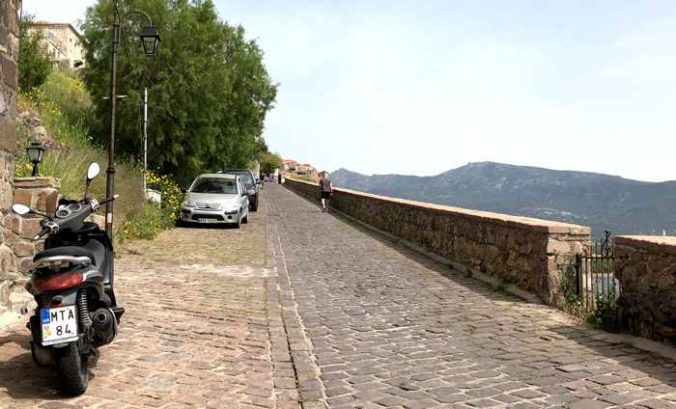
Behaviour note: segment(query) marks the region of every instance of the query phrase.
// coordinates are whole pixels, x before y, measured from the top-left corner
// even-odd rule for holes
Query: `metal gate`
[[[616,277],[614,261],[615,251],[610,232],[605,230],[603,240],[590,242],[585,246],[583,254],[577,255],[575,268],[576,276],[576,294],[581,306],[591,323],[609,329],[615,329],[619,326],[618,301],[621,289],[619,282]]]

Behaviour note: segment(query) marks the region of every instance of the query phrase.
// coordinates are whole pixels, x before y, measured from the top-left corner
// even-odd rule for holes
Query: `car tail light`
[[[83,276],[82,272],[77,271],[75,272],[70,272],[45,276],[35,279],[32,287],[40,292],[47,292],[60,290],[69,288],[80,285],[83,280]]]

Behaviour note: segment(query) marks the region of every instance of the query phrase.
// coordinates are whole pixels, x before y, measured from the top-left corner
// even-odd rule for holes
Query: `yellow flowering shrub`
[[[148,170],[146,174],[148,188],[156,190],[160,192],[162,196],[162,210],[166,225],[167,226],[173,226],[175,222],[178,218],[183,197],[183,194],[179,186],[174,180],[173,178],[167,175],[159,175],[152,171]]]
[[[157,206],[151,203],[146,203],[139,211],[132,214],[123,222],[122,227],[118,232],[121,241],[128,239],[139,239],[150,240],[155,238],[163,230],[167,227],[165,223],[163,211]]]
[[[26,154],[16,159],[15,163],[14,176],[17,177],[26,177],[31,176],[33,167],[32,163],[27,159]]]

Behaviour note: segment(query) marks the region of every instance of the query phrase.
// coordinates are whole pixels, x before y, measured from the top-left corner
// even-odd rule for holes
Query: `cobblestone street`
[[[628,345],[610,343],[601,339],[602,333],[577,323],[564,314],[545,306],[529,304],[490,289],[473,279],[429,263],[404,250],[376,239],[313,205],[290,191],[274,186],[268,190],[272,231],[280,236],[290,279],[301,318],[313,345],[313,353],[321,372],[321,381],[300,389],[309,398],[321,393],[331,408],[457,408],[480,407],[531,408],[549,407],[572,408],[676,408],[676,367],[673,362],[648,354]]]
[[[318,207],[276,184],[266,184],[260,210],[240,229],[177,228],[162,235],[159,240],[129,244],[117,263],[117,292],[126,310],[117,340],[103,349],[86,394],[75,399],[60,398],[53,369],[38,368],[31,359],[24,318],[0,330],[0,408],[189,408],[323,408],[461,408],[484,407],[523,408],[676,408],[676,365],[671,361],[622,343],[611,343],[599,332],[551,308],[523,302],[401,248],[331,214],[321,213]]]
[[[214,408],[297,407],[294,374],[290,363],[277,364],[277,372],[288,389],[273,388],[271,332],[280,321],[279,310],[274,307],[276,287],[266,262],[265,214],[254,214],[242,229],[177,228],[164,234],[159,240],[130,244],[116,265],[118,294],[125,309],[119,336],[113,344],[101,348],[101,357],[92,371],[93,375],[87,393],[81,397],[67,400],[60,397],[56,389],[58,383],[53,368],[39,369],[31,359],[28,332],[23,319],[0,332],[0,408],[68,408],[83,407],[112,408],[145,407],[179,408],[206,407]],[[277,319],[268,317],[269,312],[277,314]],[[284,406],[285,398],[294,404]]]

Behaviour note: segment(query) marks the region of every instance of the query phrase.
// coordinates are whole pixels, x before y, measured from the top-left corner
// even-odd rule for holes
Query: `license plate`
[[[73,341],[78,339],[77,316],[75,305],[57,308],[44,308],[40,309],[42,329],[42,344],[46,346],[58,343]]]
[[[200,218],[199,218],[198,221],[200,223],[213,223],[217,220],[214,219]]]

